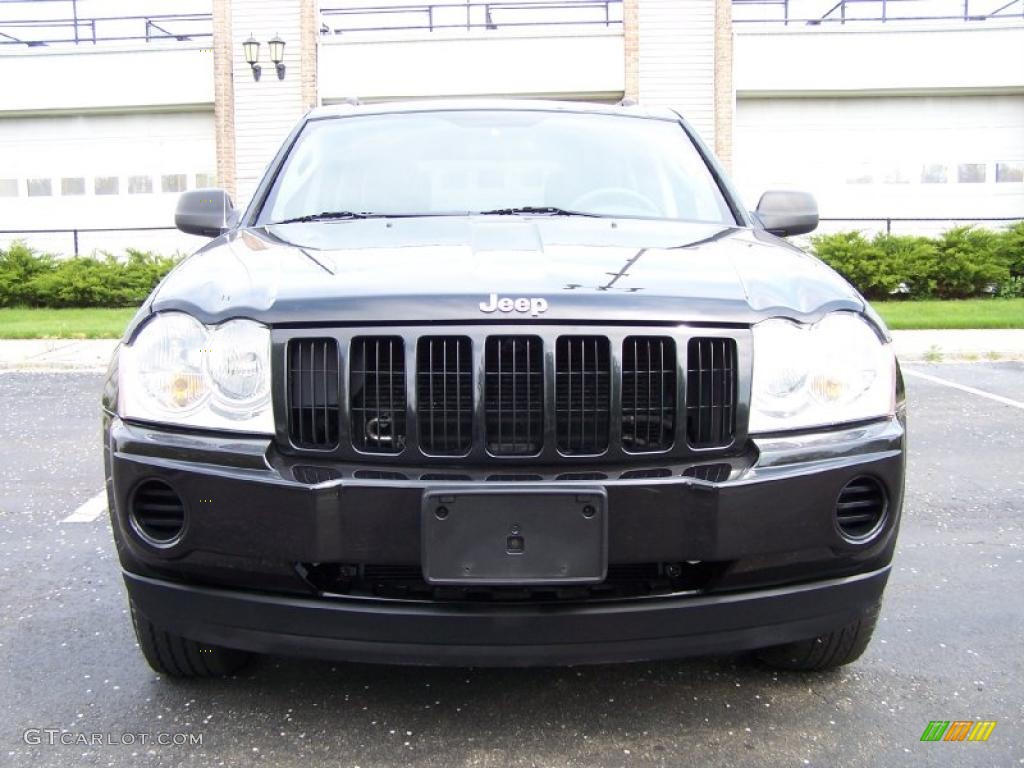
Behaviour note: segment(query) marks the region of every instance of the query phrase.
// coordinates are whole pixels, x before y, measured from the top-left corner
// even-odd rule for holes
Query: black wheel
[[[207,678],[228,676],[250,661],[251,655],[246,652],[198,642],[162,630],[137,611],[131,602],[131,615],[136,636],[141,650],[146,660],[153,670],[164,675],[182,678]]]
[[[831,669],[853,662],[861,656],[869,644],[876,624],[880,606],[876,605],[866,611],[856,621],[814,638],[763,649],[757,652],[758,658],[770,666],[791,670],[816,671]]]

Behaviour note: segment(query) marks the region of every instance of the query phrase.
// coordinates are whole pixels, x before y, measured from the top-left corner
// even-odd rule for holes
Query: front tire
[[[246,652],[198,642],[166,631],[156,626],[137,610],[132,601],[130,605],[133,625],[140,649],[151,668],[158,673],[177,678],[210,678],[229,676],[251,660],[251,655]]]
[[[811,639],[761,649],[756,655],[762,662],[777,668],[802,671],[820,671],[832,669],[848,664],[858,659],[865,651],[871,639],[877,621],[880,605],[876,604],[864,612],[857,620]]]

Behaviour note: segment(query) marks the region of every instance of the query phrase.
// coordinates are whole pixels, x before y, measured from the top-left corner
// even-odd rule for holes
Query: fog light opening
[[[840,535],[848,542],[860,544],[867,543],[876,537],[884,526],[887,516],[888,502],[884,487],[876,478],[861,476],[849,481],[838,494],[835,510],[835,522]]]
[[[161,548],[172,546],[180,540],[184,532],[186,517],[183,501],[176,491],[163,481],[150,479],[137,486],[132,495],[128,518],[134,532],[149,545]]]

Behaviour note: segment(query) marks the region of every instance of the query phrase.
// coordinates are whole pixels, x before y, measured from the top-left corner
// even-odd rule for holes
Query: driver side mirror
[[[764,193],[760,199],[755,214],[766,231],[782,237],[809,233],[817,228],[819,221],[818,207],[815,199],[811,194],[799,191],[779,190],[771,190]]]
[[[179,197],[175,214],[175,224],[178,229],[188,234],[210,237],[216,237],[235,226],[238,221],[239,213],[234,207],[229,195],[225,190],[217,188],[205,188],[185,192]]]

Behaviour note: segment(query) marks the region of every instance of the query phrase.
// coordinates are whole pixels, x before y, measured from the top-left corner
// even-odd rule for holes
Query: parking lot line
[[[74,512],[62,520],[61,523],[86,523],[93,522],[103,514],[106,510],[107,503],[105,491],[101,491],[78,507]]]
[[[1007,405],[1024,410],[1024,402],[1018,401],[995,394],[964,385],[945,379],[907,368],[903,368],[903,372],[908,375],[927,380],[939,384],[992,400]]]

